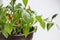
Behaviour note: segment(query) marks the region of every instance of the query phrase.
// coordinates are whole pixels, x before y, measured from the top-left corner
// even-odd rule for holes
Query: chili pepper
[[[9,19],[12,20],[13,17],[12,14],[7,14],[9,15]]]
[[[31,9],[29,5],[28,8],[29,11]]]
[[[14,23],[18,26],[19,24],[19,22]]]

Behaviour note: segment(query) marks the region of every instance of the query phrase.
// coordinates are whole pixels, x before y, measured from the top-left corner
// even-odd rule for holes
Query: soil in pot
[[[19,34],[14,36],[10,36],[6,39],[1,33],[0,36],[0,40],[32,40],[33,36],[33,32],[32,32],[34,28],[32,27],[30,30],[30,32],[28,36],[27,37],[26,39],[25,36],[23,34]]]

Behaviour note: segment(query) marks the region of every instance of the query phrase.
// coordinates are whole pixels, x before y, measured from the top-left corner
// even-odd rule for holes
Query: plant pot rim
[[[13,36],[24,36],[25,35],[20,33],[21,34],[13,35]],[[29,34],[34,33],[34,31],[29,32]],[[2,31],[0,31],[0,35]],[[12,36],[12,35],[11,36]]]
[[[22,33],[15,35],[13,36],[24,36],[24,34],[20,34]],[[34,31],[30,32],[29,33],[29,34],[34,33]]]

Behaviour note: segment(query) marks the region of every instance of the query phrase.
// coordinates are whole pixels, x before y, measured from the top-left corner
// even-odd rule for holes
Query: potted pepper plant
[[[33,36],[33,33],[36,32],[37,28],[36,26],[32,26],[37,22],[39,22],[42,28],[45,29],[46,27],[47,30],[51,30],[49,29],[55,24],[51,21],[57,16],[57,14],[53,15],[51,20],[48,21],[48,18],[43,19],[41,15],[36,15],[36,12],[31,9],[30,6],[27,8],[26,7],[28,3],[28,0],[22,0],[22,1],[24,5],[24,6],[20,3],[19,3],[16,5],[15,6],[16,0],[11,0],[10,4],[5,7],[4,8],[2,4],[0,7],[0,40],[31,40]]]

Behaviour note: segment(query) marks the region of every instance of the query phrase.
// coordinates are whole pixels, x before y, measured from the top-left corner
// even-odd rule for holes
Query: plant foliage
[[[34,13],[36,12],[32,10],[31,11],[30,6],[27,10],[26,7],[28,3],[28,0],[22,0],[23,4],[24,4],[25,8],[21,8],[24,6],[20,3],[19,3],[16,5],[15,6],[16,0],[11,0],[10,5],[8,5],[5,7],[4,8],[1,4],[0,9],[0,25],[1,33],[5,36],[3,37],[8,38],[9,35],[14,35],[18,34],[19,31],[20,33],[22,28],[22,31],[25,37],[27,37],[30,31],[30,30],[36,22],[39,22],[42,28],[45,29],[47,24],[47,30],[48,30],[53,26],[53,22],[49,22],[46,24],[47,23],[43,20],[42,16],[39,15],[39,16]],[[35,33],[37,29],[37,28],[35,25],[34,30]],[[55,15],[51,18],[54,19],[56,15]],[[35,17],[34,18],[34,16],[35,16]]]

